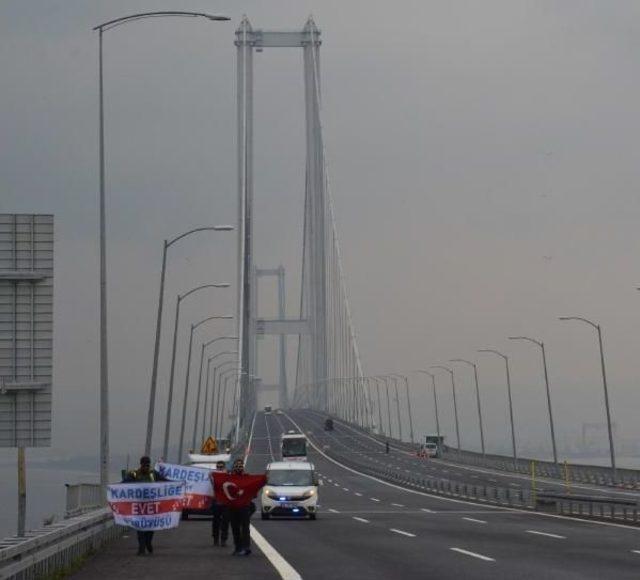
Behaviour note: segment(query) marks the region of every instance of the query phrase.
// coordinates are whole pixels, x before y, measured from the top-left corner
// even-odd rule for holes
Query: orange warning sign
[[[218,451],[218,446],[216,440],[210,436],[209,436],[203,444],[201,448],[201,453],[207,455],[216,454]]]

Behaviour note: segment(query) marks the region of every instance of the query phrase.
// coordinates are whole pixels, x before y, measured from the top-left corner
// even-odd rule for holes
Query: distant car
[[[428,458],[433,457],[437,458],[439,455],[439,449],[437,444],[432,442],[427,443],[422,445],[419,452],[419,456]]]
[[[334,430],[334,426],[333,421],[331,418],[327,418],[325,421],[324,426],[324,430],[327,431],[332,431]]]
[[[307,517],[312,520],[316,520],[318,495],[318,482],[313,463],[298,461],[282,461],[269,463],[266,471],[267,483],[261,492],[261,518],[266,520],[273,516]]]
[[[272,410],[272,407],[269,405],[268,405],[264,407],[264,413],[267,414],[271,414]]]

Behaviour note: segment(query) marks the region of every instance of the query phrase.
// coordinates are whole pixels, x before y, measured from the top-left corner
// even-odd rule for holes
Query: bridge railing
[[[66,490],[66,502],[65,517],[67,518],[79,515],[86,512],[98,509],[103,505],[103,498],[100,484],[94,483],[80,483],[78,484],[65,484]]]
[[[515,460],[506,456],[489,454],[483,455],[477,452],[446,448],[443,459],[456,463],[485,467],[502,471],[526,474],[531,474],[532,462],[535,468],[537,476],[564,480],[575,483],[621,487],[632,489],[640,488],[640,470],[617,468],[617,480],[615,480],[611,469],[607,467],[568,463],[557,463],[528,458],[519,458]]]
[[[122,534],[122,528],[115,527],[111,510],[105,508],[73,517],[51,525],[28,532],[25,537],[9,537],[0,541],[0,579],[31,580],[51,577],[67,569],[84,557],[98,549],[102,544]]]

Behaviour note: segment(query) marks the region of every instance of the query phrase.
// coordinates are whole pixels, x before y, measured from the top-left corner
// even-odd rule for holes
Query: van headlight
[[[314,496],[315,494],[315,490],[308,490],[302,494],[302,496],[304,499],[308,499]]]
[[[269,489],[265,489],[264,492],[264,496],[268,498],[276,498],[277,496],[277,495],[274,491]]]

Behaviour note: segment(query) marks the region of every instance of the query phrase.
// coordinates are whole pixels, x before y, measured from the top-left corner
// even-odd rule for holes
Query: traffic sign
[[[207,455],[214,454],[218,452],[218,446],[216,441],[213,437],[209,436],[203,444],[201,448],[201,453]]]
[[[53,319],[53,245],[54,219],[52,215],[24,214],[0,214],[0,447],[45,447],[51,445],[51,430]]]

